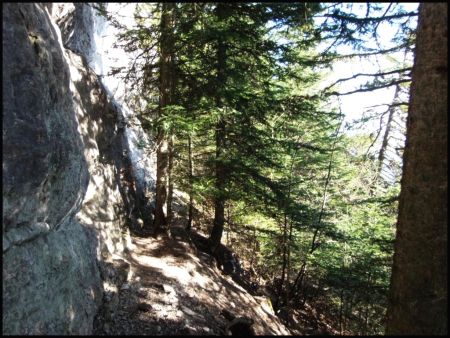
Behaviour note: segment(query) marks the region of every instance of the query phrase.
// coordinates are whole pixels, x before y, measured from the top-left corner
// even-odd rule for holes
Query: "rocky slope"
[[[233,321],[252,322],[251,329],[255,335],[286,335],[291,334],[275,315],[266,298],[251,295],[218,269],[214,259],[210,256],[198,250],[186,236],[163,236],[157,239],[147,238],[133,238],[134,247],[124,258],[130,265],[127,281],[120,289],[117,304],[114,309],[104,308],[96,319],[95,334],[122,335],[222,335],[230,334],[229,328],[233,325]],[[183,231],[171,232],[178,234]]]

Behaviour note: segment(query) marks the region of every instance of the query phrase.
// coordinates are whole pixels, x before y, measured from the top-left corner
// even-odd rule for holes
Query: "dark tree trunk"
[[[225,192],[227,178],[225,165],[223,162],[223,157],[225,153],[226,122],[222,116],[216,125],[215,135],[216,151],[215,185],[216,191],[214,202],[215,213],[213,227],[210,236],[211,246],[213,253],[218,247],[220,243],[223,231],[225,217],[224,216],[224,206],[226,201]],[[223,90],[226,80],[226,45],[221,36],[219,36],[217,43],[218,43],[217,52],[217,71],[216,104],[219,109],[224,107],[222,96],[223,96]],[[225,16],[225,9],[223,3],[217,3],[216,14],[219,21],[223,20]]]
[[[193,201],[193,182],[194,168],[192,150],[192,136],[188,135],[188,159],[189,181],[189,196],[188,217],[188,221],[186,227],[187,230],[190,230],[192,226],[193,216],[193,208],[194,210]]]
[[[340,335],[344,334],[343,333],[343,310],[344,292],[342,288],[340,294],[340,299],[339,316],[339,321]]]
[[[258,241],[256,233],[256,227],[254,224],[253,229],[253,242],[254,244],[252,248],[252,252],[250,262],[250,271],[254,270],[253,269],[253,265],[255,260],[255,256],[258,248],[257,245],[258,245]]]
[[[444,3],[425,3],[420,3],[415,60],[412,76],[411,94],[407,124],[407,139],[404,156],[402,184],[399,202],[399,211],[389,306],[388,309],[386,333],[390,335],[404,334],[409,335],[447,335],[447,164],[447,116],[448,112],[447,99],[448,81],[447,66],[447,13],[448,5]]]
[[[174,30],[176,18],[176,5],[172,4],[169,8],[170,12],[169,15],[169,40],[168,42],[169,46],[168,51],[170,55],[170,65],[169,63],[170,71],[169,75],[170,87],[170,104],[174,103],[179,101],[176,95],[176,87],[177,85],[175,57],[175,43]],[[167,209],[167,222],[171,227],[173,220],[173,205],[174,183],[173,173],[174,149],[174,131],[172,130],[169,137],[168,146],[168,186]]]
[[[173,3],[162,3],[162,10],[160,27],[161,31],[160,52],[160,102],[159,117],[163,116],[163,111],[165,107],[171,104],[172,85],[171,80],[172,48],[172,35],[170,31],[172,24],[171,15],[174,5]],[[157,136],[157,167],[156,190],[156,200],[154,225],[154,231],[157,232],[163,227],[167,226],[167,219],[164,210],[167,200],[167,192],[168,170],[169,160],[168,156],[169,148],[167,136],[162,127],[159,126]]]
[[[173,159],[174,153],[173,136],[170,136],[168,144],[168,187],[167,208],[167,222],[169,226],[171,226],[173,219],[173,211],[172,207],[173,199],[173,191],[174,187],[173,180]]]
[[[282,258],[283,256],[282,265],[282,269],[281,278],[280,282],[278,286],[278,296],[275,304],[275,308],[279,308],[283,299],[285,299],[282,294],[285,281],[285,277],[287,264],[287,231],[288,221],[286,212],[285,210],[284,219],[283,229],[282,246]]]
[[[292,225],[292,219],[289,223],[289,234],[288,238],[287,257],[287,261],[286,282],[286,288],[287,290],[285,296],[285,302],[287,305],[290,300],[290,294],[289,290],[290,284],[291,264],[291,253],[292,233],[293,228]]]

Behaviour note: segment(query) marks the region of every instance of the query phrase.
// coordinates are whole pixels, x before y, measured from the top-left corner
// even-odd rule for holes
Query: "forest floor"
[[[215,258],[201,250],[200,239],[207,240],[202,234],[194,231],[190,235],[178,225],[171,228],[170,234],[161,234],[157,237],[131,237],[133,249],[125,252],[125,256],[118,260],[126,264],[119,264],[119,271],[123,266],[121,285],[105,310],[101,310],[94,323],[94,334],[99,335],[225,335],[230,334],[230,327],[235,333],[244,333],[249,322],[253,322],[251,326],[252,333],[258,335],[337,335],[341,333],[333,327],[333,321],[320,310],[323,304],[318,300],[313,304],[305,303],[299,308],[285,310],[275,315],[270,298],[263,292],[249,292],[219,268]],[[244,327],[238,325],[240,321],[246,322]]]
[[[253,296],[233,281],[231,277],[222,273],[218,268],[214,258],[200,251],[190,242],[189,238],[174,238],[163,233],[158,239],[131,237],[135,248],[123,258],[131,265],[128,280],[121,286],[118,296],[118,304],[107,320],[103,317],[96,322],[94,333],[101,335],[219,335],[229,334],[228,330],[231,320],[230,316],[253,320],[252,328],[257,335],[285,335],[296,334],[285,327],[279,318],[274,314],[270,304],[265,297]]]

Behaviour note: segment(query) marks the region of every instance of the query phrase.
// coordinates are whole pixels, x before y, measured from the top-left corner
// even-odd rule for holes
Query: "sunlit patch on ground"
[[[137,334],[160,335],[189,334],[208,334],[223,335],[229,322],[221,313],[224,309],[236,316],[252,317],[255,322],[254,327],[256,334],[291,334],[268,308],[261,305],[263,301],[250,295],[229,277],[222,274],[214,261],[185,242],[174,240],[166,235],[158,239],[148,238],[132,238],[136,249],[127,257],[133,273],[128,275],[129,279],[120,289],[119,304],[111,321],[96,329],[98,334],[117,334],[124,335]]]

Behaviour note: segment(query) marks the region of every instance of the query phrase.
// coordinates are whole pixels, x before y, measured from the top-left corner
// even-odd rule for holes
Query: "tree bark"
[[[174,153],[173,136],[172,134],[169,138],[168,145],[168,187],[167,208],[167,223],[170,227],[171,226],[173,219],[173,211],[172,207],[173,199],[173,191],[174,187],[173,180],[173,161]]]
[[[175,41],[174,32],[176,17],[176,5],[172,4],[169,8],[169,39],[168,43],[169,45],[168,51],[170,55],[170,65],[169,63],[170,71],[169,75],[170,87],[170,105],[179,100],[176,96],[176,87],[177,85],[175,57]],[[168,143],[168,186],[167,209],[167,222],[170,227],[173,221],[173,207],[174,181],[173,175],[174,147],[174,132],[175,131],[171,130]]]
[[[170,32],[172,24],[171,15],[174,5],[173,3],[162,3],[162,8],[160,28],[161,29],[160,54],[160,101],[158,117],[162,117],[165,107],[171,104],[171,98],[172,88],[171,77],[172,47],[171,45],[173,41]],[[166,133],[160,126],[157,133],[157,166],[156,189],[156,198],[155,215],[153,227],[155,233],[167,225],[167,219],[164,210],[167,200],[168,160],[169,146]]]
[[[215,211],[213,227],[211,232],[210,239],[213,253],[218,246],[219,246],[223,232],[224,223],[225,219],[224,214],[225,199],[224,192],[226,186],[225,169],[221,162],[224,151],[225,123],[224,121],[220,121],[216,127],[216,161],[215,180],[216,195],[214,199],[214,209]]]
[[[386,333],[390,335],[404,334],[411,335],[447,335],[447,147],[447,92],[448,88],[447,61],[447,27],[448,19],[446,3],[420,3],[416,51],[412,77],[411,93],[407,125],[407,139],[404,156],[402,184],[399,202],[399,211],[389,305],[388,309]]]
[[[190,230],[192,226],[193,218],[193,208],[194,210],[193,201],[193,184],[194,166],[193,162],[192,145],[192,137],[190,134],[188,137],[188,160],[189,182],[189,196],[188,217],[188,221],[186,227],[187,230]]]
[[[225,166],[223,162],[223,156],[225,153],[225,146],[226,124],[224,117],[220,117],[220,118],[216,125],[215,135],[216,151],[215,185],[216,191],[214,202],[215,213],[213,227],[210,235],[211,249],[214,252],[220,243],[223,231],[225,217],[224,216],[224,206],[226,201],[225,190],[227,178]],[[221,89],[224,88],[226,80],[226,45],[221,36],[219,34],[217,52],[217,76],[216,99],[216,104],[219,109],[224,107],[222,97],[223,94]],[[216,16],[219,21],[223,21],[225,17],[225,9],[223,3],[217,3]]]

